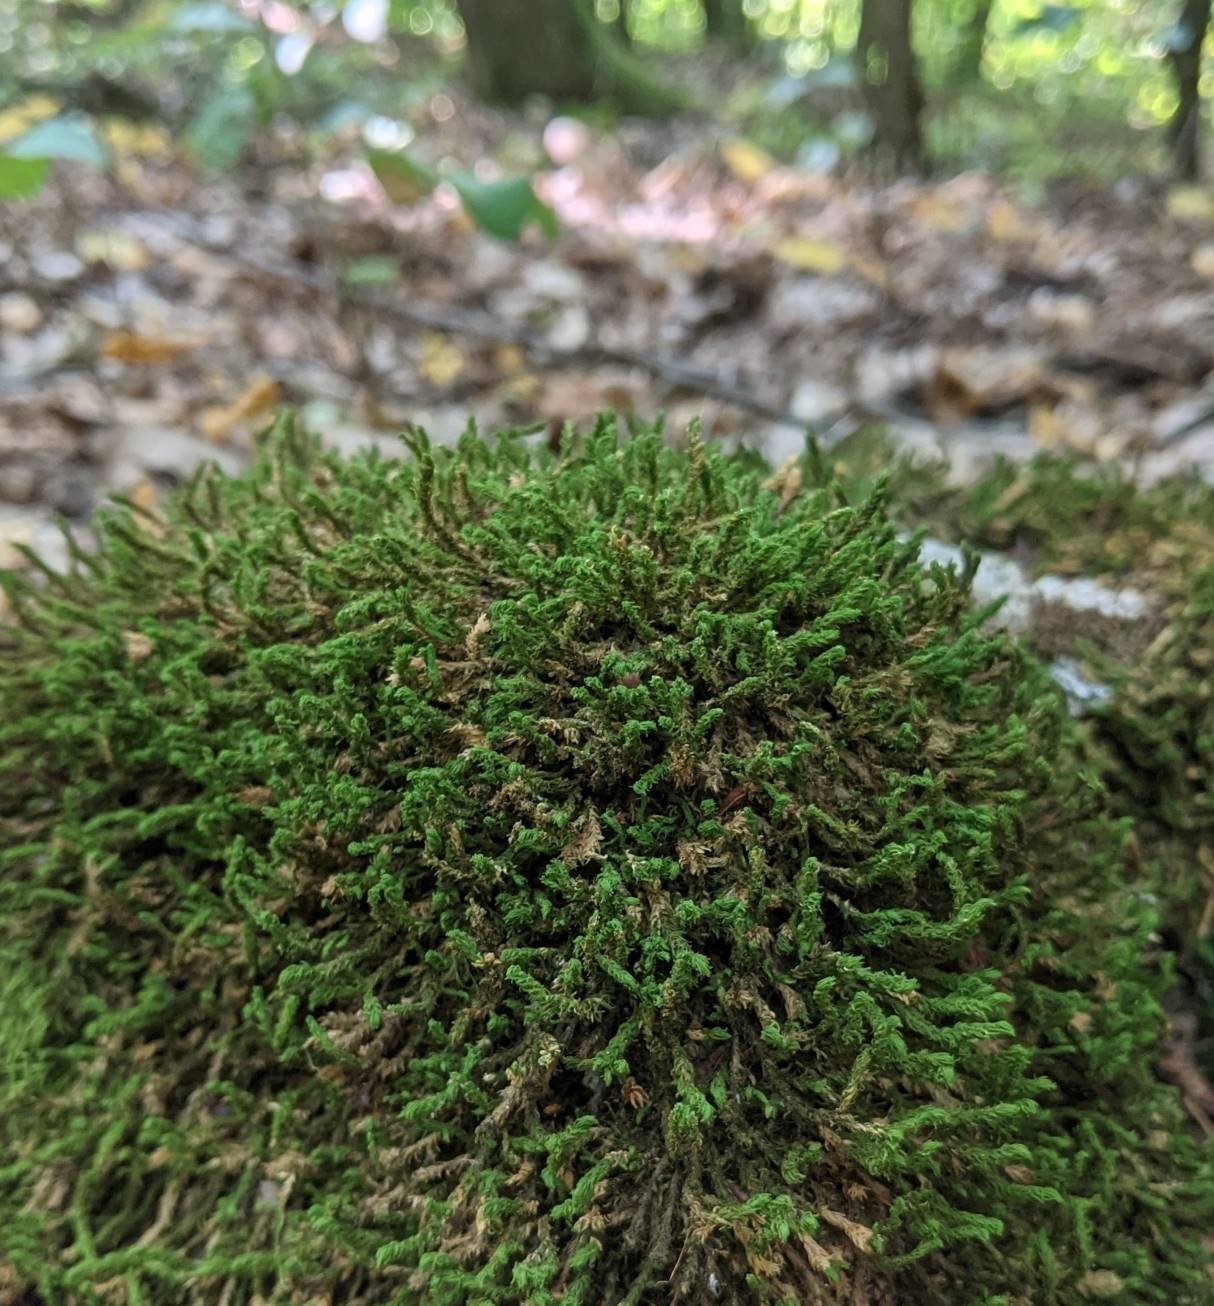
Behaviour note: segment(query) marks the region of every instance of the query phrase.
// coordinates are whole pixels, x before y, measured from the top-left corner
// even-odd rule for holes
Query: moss
[[[1035,651],[1044,658],[1065,654],[1084,658],[1091,676],[1113,687],[1114,696],[1081,725],[1080,750],[1107,787],[1110,810],[1134,821],[1136,843],[1160,907],[1162,927],[1184,986],[1174,1001],[1197,1021],[1194,1052],[1208,1076],[1214,1077],[1214,487],[1195,473],[1180,474],[1143,489],[1117,465],[1096,466],[1070,458],[1042,454],[1022,466],[1000,461],[972,487],[949,487],[942,470],[895,462],[893,511],[904,522],[946,539],[1014,552],[1032,570],[1101,576],[1138,587],[1158,600],[1159,615],[1127,625],[1073,612],[1067,621],[1045,612],[1030,634]],[[891,445],[876,431],[839,448],[818,481],[838,475],[853,496],[864,494],[877,467],[891,464]]]
[[[1097,658],[1097,670],[1112,686],[1115,694],[1087,726],[1086,740],[1089,753],[1105,779],[1114,808],[1134,819],[1143,853],[1152,868],[1164,928],[1189,994],[1182,1004],[1194,1022],[1194,1054],[1208,1076],[1214,1077],[1214,565],[1182,565],[1177,567],[1176,588],[1183,592],[1169,607],[1166,625],[1141,657],[1129,663]]]
[[[833,483],[794,495],[699,447],[677,454],[650,433],[621,444],[604,422],[586,444],[547,458],[513,435],[444,453],[415,440],[410,461],[337,460],[282,425],[246,479],[200,473],[157,522],[120,508],[99,521],[100,555],[40,589],[6,578],[19,619],[0,655],[0,1284],[48,1303],[399,1303],[403,1306],[650,1306],[671,1303],[1208,1302],[1211,1180],[1170,1088],[1153,1078],[1164,983],[1126,827],[1103,814],[1100,788],[1076,762],[1071,726],[1048,677],[1023,649],[983,630],[955,574],[922,570],[876,493],[849,507]]]
[[[979,548],[1012,552],[1035,574],[1094,575],[1176,595],[1186,584],[1197,558],[1214,559],[1214,487],[1193,474],[1176,475],[1143,490],[1118,464],[1095,464],[1044,453],[1023,465],[1000,460],[973,486],[949,486],[939,468],[901,468],[895,479],[895,512],[916,525],[954,542],[966,541]]]

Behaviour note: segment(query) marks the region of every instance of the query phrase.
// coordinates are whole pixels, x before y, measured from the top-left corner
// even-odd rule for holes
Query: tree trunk
[[[965,28],[955,67],[955,78],[963,85],[970,85],[980,80],[990,16],[993,6],[993,0],[976,0],[973,12]]]
[[[755,29],[744,12],[742,0],[703,0],[706,24],[706,33],[709,39],[720,41],[739,53],[748,53],[755,45]]]
[[[1198,180],[1201,171],[1200,138],[1201,99],[1199,87],[1204,39],[1211,20],[1212,0],[1183,0],[1183,8],[1176,28],[1177,36],[1169,53],[1176,79],[1179,101],[1169,127],[1169,135],[1175,172],[1183,180]]]
[[[489,102],[516,103],[532,95],[544,95],[557,100],[583,101],[594,97],[598,58],[575,1],[565,0],[458,0],[458,10],[466,32],[469,71],[475,93]]]
[[[558,101],[586,102],[606,97],[623,110],[645,114],[664,114],[688,107],[683,97],[651,76],[608,26],[596,19],[593,0],[456,0],[466,33],[468,66],[475,92],[489,102],[516,103],[536,94]]]
[[[874,122],[873,149],[878,158],[891,160],[897,168],[915,170],[922,166],[923,157],[920,121],[924,103],[911,41],[911,0],[863,0],[856,56],[867,105]]]

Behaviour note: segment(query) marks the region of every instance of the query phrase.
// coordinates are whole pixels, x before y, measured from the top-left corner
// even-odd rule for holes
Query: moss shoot
[[[1214,1286],[1202,1237],[1214,1217],[1214,1185],[1172,1089],[1155,1079],[1164,974],[1127,826],[1106,816],[1101,788],[1078,763],[1066,710],[1041,667],[969,610],[964,577],[922,566],[886,516],[882,490],[849,507],[831,484],[808,490],[648,432],[623,443],[605,421],[585,443],[543,456],[517,435],[437,451],[416,439],[409,460],[335,459],[282,423],[244,479],[205,470],[155,520],[118,506],[98,522],[99,552],[37,586],[4,578],[17,623],[0,631],[0,1297],[32,1304],[410,1306],[639,1306],[769,1303],[1209,1303]]]

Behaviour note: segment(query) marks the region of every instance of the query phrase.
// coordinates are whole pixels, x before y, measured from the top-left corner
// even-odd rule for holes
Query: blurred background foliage
[[[1209,117],[1214,71],[1209,56],[1209,0],[610,0],[521,0],[493,0],[136,0],[0,0],[0,192],[14,197],[37,187],[41,161],[63,158],[104,165],[115,150],[183,152],[202,169],[222,173],[249,159],[259,134],[269,130],[306,154],[336,136],[360,130],[371,149],[399,151],[442,110],[444,89],[464,77],[483,100],[524,98],[527,89],[548,90],[556,108],[608,119],[621,112],[705,114],[782,160],[824,172],[870,153],[883,134],[914,118],[914,133],[892,143],[897,166],[945,171],[978,168],[1032,181],[1081,172],[1106,177],[1169,169],[1194,178],[1201,163],[1200,120]],[[544,30],[565,50],[585,33],[561,23],[591,24],[584,84],[545,70]],[[900,54],[881,30],[903,12],[909,27],[909,50]],[[897,89],[898,65],[910,58],[911,83]]]

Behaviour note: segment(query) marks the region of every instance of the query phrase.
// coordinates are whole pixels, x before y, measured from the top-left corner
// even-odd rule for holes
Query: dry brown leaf
[[[120,362],[136,365],[160,365],[172,362],[195,347],[192,342],[176,341],[160,338],[154,339],[129,330],[118,330],[109,333],[103,340],[99,351],[102,356]]]
[[[1042,233],[1042,227],[1040,222],[1025,215],[1006,199],[998,199],[991,204],[986,213],[986,230],[993,240],[1006,243],[1031,242],[1037,240]]]
[[[257,374],[250,381],[239,397],[230,405],[205,408],[198,416],[198,426],[205,437],[215,443],[221,443],[228,439],[239,426],[262,416],[270,411],[278,401],[280,393],[278,383],[268,376]]]
[[[159,494],[153,482],[144,478],[138,482],[128,491],[126,496],[141,512],[141,524],[154,534],[159,534],[163,528],[160,524],[159,501]]]
[[[443,334],[436,331],[427,331],[423,336],[419,370],[424,378],[440,388],[448,387],[465,369],[465,359],[462,350]]]
[[[1041,360],[1032,350],[975,348],[946,350],[940,357],[934,373],[928,382],[926,400],[933,415],[941,419],[969,418],[978,413],[996,411],[1014,404],[1031,401],[1042,389],[1045,376]]]
[[[492,362],[496,370],[504,376],[512,375],[522,371],[526,365],[526,355],[520,346],[513,344],[504,344],[496,347],[492,354]]]

